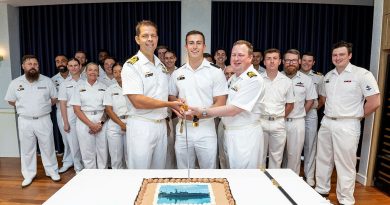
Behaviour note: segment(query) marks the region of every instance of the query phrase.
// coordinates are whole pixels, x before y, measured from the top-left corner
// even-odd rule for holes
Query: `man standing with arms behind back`
[[[122,78],[123,94],[127,95],[129,115],[127,122],[126,131],[128,159],[128,167],[132,169],[147,169],[152,168],[161,169],[165,168],[167,145],[167,126],[166,128],[167,106],[179,112],[180,107],[183,103],[176,101],[168,102],[168,72],[163,63],[154,54],[158,42],[157,27],[156,23],[146,20],[137,23],[135,41],[140,47],[138,53],[127,61],[124,66],[121,74]]]
[[[354,65],[349,62],[352,57],[352,44],[342,41],[333,45],[332,50],[332,62],[336,67],[325,75],[320,95],[321,101],[325,102],[324,115],[318,135],[318,141],[316,163],[316,186],[315,190],[323,196],[328,196],[330,190],[331,176],[334,164],[336,166],[337,176],[337,186],[336,190],[337,198],[340,204],[354,204],[355,200],[353,195],[355,186],[356,170],[356,154],[358,146],[360,134],[360,120],[374,112],[380,105],[380,96],[377,83],[372,73],[365,69]]]
[[[25,55],[22,59],[22,67],[25,74],[13,80],[9,86],[6,94],[5,99],[10,105],[15,106],[18,116],[18,128],[20,143],[21,167],[21,171],[24,178],[22,184],[22,188],[30,185],[37,174],[37,162],[36,151],[37,147],[36,143],[38,139],[42,160],[46,175],[50,176],[53,181],[60,181],[60,177],[58,173],[58,165],[55,153],[53,133],[53,125],[50,116],[51,106],[55,104],[57,96],[56,88],[50,78],[39,74],[39,65],[37,57],[33,55]]]

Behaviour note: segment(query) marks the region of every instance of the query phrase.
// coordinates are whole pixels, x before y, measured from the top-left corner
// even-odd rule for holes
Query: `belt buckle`
[[[93,111],[92,113],[93,115],[97,115],[97,111]]]
[[[275,117],[269,116],[268,119],[270,121],[274,121],[275,119]]]
[[[39,119],[39,117],[32,117],[33,120],[35,120]]]
[[[286,118],[287,123],[288,122],[292,122],[293,120],[293,118]]]
[[[156,119],[158,120],[154,120],[156,124],[157,123],[159,123],[163,120],[159,119]]]

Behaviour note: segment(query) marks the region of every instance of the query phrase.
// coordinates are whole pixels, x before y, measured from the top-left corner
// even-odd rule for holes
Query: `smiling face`
[[[113,73],[114,77],[118,83],[121,83],[122,81],[121,76],[122,66],[118,64],[114,66],[113,69]]]
[[[94,64],[95,63],[91,63],[89,64],[88,64],[86,68],[86,72],[87,80],[91,82],[95,82],[97,79],[99,75],[99,70],[98,65]]]
[[[236,44],[232,49],[230,61],[232,67],[237,76],[241,75],[248,67],[252,65],[252,55],[249,54],[249,48],[244,44]]]
[[[332,54],[332,61],[335,66],[339,69],[343,69],[349,64],[350,60],[352,57],[352,53],[348,53],[348,51],[347,47],[341,47],[333,49]]]
[[[260,63],[263,59],[262,53],[260,52],[253,52],[253,58],[252,63],[255,67],[256,66],[260,65]]]
[[[112,68],[115,63],[115,61],[111,58],[107,58],[109,59],[104,60],[104,65],[103,65],[105,72],[109,75],[111,75],[113,73]]]
[[[165,64],[168,69],[171,69],[175,67],[175,64],[177,59],[175,55],[171,52],[166,52],[164,56],[164,60]]]
[[[68,62],[67,67],[72,76],[77,74],[80,73],[81,66],[80,66],[79,62],[76,61],[76,60],[72,60]]]
[[[38,80],[40,74],[39,69],[39,64],[37,59],[35,58],[28,58],[23,62],[22,67],[24,71],[26,78],[31,81],[35,81]]]
[[[187,35],[185,48],[186,48],[188,53],[188,57],[192,59],[203,59],[203,53],[206,47],[205,43],[203,39],[202,35],[198,34],[192,34],[188,36]]]
[[[301,67],[302,71],[307,73],[308,72],[312,69],[315,63],[314,58],[313,56],[308,55],[304,55],[302,56],[302,60]]]
[[[221,65],[224,64],[227,58],[226,53],[224,50],[217,50],[215,54],[214,58],[217,64]]]
[[[156,49],[158,41],[157,29],[154,27],[150,25],[141,25],[139,29],[140,31],[139,35],[135,37],[136,42],[140,47],[141,52],[146,53],[154,53],[155,48]]]

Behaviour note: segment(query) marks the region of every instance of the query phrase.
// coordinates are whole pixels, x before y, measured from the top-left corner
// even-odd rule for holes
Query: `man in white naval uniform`
[[[128,168],[135,169],[146,169],[150,168],[163,169],[166,163],[167,137],[166,116],[167,118],[167,106],[180,112],[180,106],[184,104],[178,101],[172,102],[168,102],[168,72],[164,65],[154,54],[158,42],[157,27],[155,23],[147,20],[137,23],[135,41],[141,47],[137,54],[131,58],[125,63],[121,74],[122,78],[122,86],[123,94],[127,96],[128,100],[127,104],[129,112],[129,116],[127,120],[126,134],[128,158]]]
[[[288,77],[293,80],[293,89],[295,98],[294,107],[286,119],[286,135],[287,133],[286,151],[284,154],[284,161],[282,165],[283,168],[290,168],[298,175],[300,174],[301,156],[302,151],[304,143],[305,135],[305,117],[307,112],[311,109],[314,99],[318,98],[314,85],[311,79],[306,75],[298,71],[300,62],[300,55],[299,51],[294,49],[289,49],[284,55],[283,63],[284,67],[284,74]]]
[[[305,130],[304,153],[304,174],[306,178],[306,182],[311,186],[315,186],[315,160],[317,144],[318,120],[318,115],[317,111],[318,105],[318,99],[315,99],[312,108],[306,113],[305,122]],[[307,52],[302,55],[301,72],[309,76],[312,80],[315,86],[316,92],[319,93],[319,89],[321,86],[323,80],[323,76],[321,73],[313,71],[312,69],[315,63],[315,58],[314,54],[310,52]]]
[[[22,59],[22,67],[25,74],[11,81],[6,94],[5,99],[10,105],[15,106],[18,116],[18,128],[20,144],[21,164],[21,171],[24,179],[22,183],[22,188],[31,184],[37,173],[37,162],[36,151],[37,147],[36,143],[38,139],[42,160],[46,175],[50,176],[53,181],[59,181],[60,177],[58,173],[58,165],[54,148],[53,125],[50,116],[51,108],[56,102],[57,94],[56,89],[52,81],[47,77],[39,74],[39,65],[37,57],[33,55],[25,55]]]
[[[320,97],[325,103],[324,117],[322,120],[320,129],[318,133],[317,153],[316,162],[316,191],[325,197],[330,192],[331,175],[335,164],[337,175],[337,185],[336,192],[337,198],[340,204],[354,204],[355,200],[353,195],[355,186],[356,170],[356,154],[358,146],[360,134],[360,120],[374,112],[380,105],[380,96],[377,83],[372,73],[365,69],[354,65],[349,62],[352,57],[352,44],[342,41],[333,45],[332,50],[332,61],[335,66],[335,68],[326,74],[324,78],[322,89],[320,89]]]
[[[116,65],[116,59],[113,59],[115,58],[109,56],[108,58],[107,56],[103,62],[103,67],[106,75],[102,76],[99,76],[99,81],[106,85],[108,87],[114,84],[116,84],[116,81],[113,74],[113,67],[115,63]]]
[[[292,80],[287,77],[280,72],[279,72],[278,68],[281,63],[281,52],[277,49],[271,48],[264,52],[265,57],[264,64],[266,67],[265,72],[261,73],[265,84],[265,92],[263,100],[261,103],[261,119],[260,119],[264,135],[264,151],[262,163],[262,167],[266,167],[266,161],[267,151],[269,154],[269,163],[268,167],[273,169],[281,167],[286,141],[286,124],[285,119],[293,109],[295,100],[293,88]]]
[[[263,80],[257,71],[253,67],[252,63],[253,47],[248,41],[240,40],[234,43],[231,54],[230,62],[235,73],[228,82],[229,86],[229,91],[226,105],[217,107],[208,108],[190,107],[191,110],[188,114],[202,115],[204,117],[210,117],[221,116],[225,131],[224,135],[226,155],[229,168],[236,169],[243,169],[248,168],[257,169],[261,163],[264,145],[263,142],[263,134],[259,119],[260,117],[260,103],[263,99],[264,93],[264,84]]]
[[[203,33],[199,31],[194,30],[186,33],[186,48],[188,55],[188,62],[181,67],[174,71],[170,79],[169,88],[169,101],[177,101],[177,99],[184,99],[186,103],[192,106],[203,107],[207,108],[212,107],[226,105],[227,86],[225,77],[223,71],[203,58],[203,53],[206,46]],[[193,123],[192,115],[187,118],[180,121],[176,127],[176,134],[175,149],[178,169],[182,169],[187,167],[187,152],[188,150],[189,168],[195,168],[197,158],[200,169],[212,169],[216,168],[217,147],[217,136],[215,126],[214,118],[210,118],[204,119],[200,116],[196,116],[196,119],[200,119],[197,126]],[[182,127],[184,123],[187,123],[187,137]],[[188,145],[187,147],[186,136],[188,139]]]
[[[56,107],[56,115],[57,123],[59,130],[61,134],[64,147],[64,151],[62,163],[62,167],[59,169],[59,173],[63,173],[67,171],[69,168],[73,166],[73,160],[70,149],[68,140],[67,140],[65,131],[64,130],[64,124],[62,118],[60,106],[60,102],[58,101],[57,100]],[[55,57],[55,61],[56,67],[59,72],[54,76],[51,78],[56,87],[57,91],[58,93],[59,91],[60,86],[65,80],[70,78],[70,76],[69,72],[67,68],[68,58],[64,55],[60,54]]]
[[[80,61],[75,58],[71,58],[68,62],[67,67],[71,76],[71,78],[66,79],[60,86],[58,95],[58,99],[60,102],[60,106],[62,119],[64,123],[64,127],[63,129],[65,133],[66,138],[69,143],[70,152],[72,156],[74,168],[76,174],[80,172],[83,168],[80,149],[79,142],[77,137],[76,128],[76,123],[77,117],[74,112],[73,106],[69,103],[74,93],[75,88],[79,86],[83,81],[80,76],[81,69],[81,65]]]
[[[255,48],[253,52],[253,58],[252,62],[253,66],[259,74],[261,74],[265,72],[265,68],[260,65],[261,61],[263,61],[263,54],[260,49]]]

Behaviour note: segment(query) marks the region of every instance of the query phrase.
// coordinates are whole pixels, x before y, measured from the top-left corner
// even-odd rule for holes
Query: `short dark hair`
[[[114,61],[115,64],[117,62],[116,58],[112,57],[113,56],[108,56],[108,57],[104,59],[103,63],[108,59],[110,59]]]
[[[176,57],[177,57],[175,52],[172,50],[169,49],[165,52],[164,57],[166,53],[171,53]]]
[[[332,45],[332,51],[337,48],[344,47],[346,47],[348,51],[348,54],[351,54],[352,53],[352,49],[353,45],[352,43],[349,43],[345,41],[340,41]]]
[[[206,58],[210,57],[211,59],[212,57],[213,56],[209,53],[203,53],[203,57]]]
[[[288,54],[293,54],[298,55],[298,59],[302,58],[300,57],[300,53],[299,50],[295,49],[290,49],[288,50],[284,53],[283,58],[285,58],[285,55]]]
[[[233,47],[237,45],[246,45],[248,48],[248,53],[249,55],[253,55],[253,45],[249,42],[245,40],[240,40],[236,41],[233,45]]]
[[[281,53],[279,49],[273,48],[271,48],[264,51],[264,57],[269,53],[278,53],[279,55],[280,60],[281,58]]]
[[[193,35],[201,35],[203,39],[203,44],[205,44],[205,37],[203,33],[199,31],[195,30],[191,30],[193,31],[189,31],[186,35],[186,36],[185,40],[187,45],[187,40],[188,36]]]
[[[221,48],[217,48],[214,53],[214,57],[216,55],[219,50],[223,50],[225,53],[226,54],[227,54],[226,50],[224,48],[220,47]]]
[[[258,48],[255,48],[254,47],[253,52],[258,52],[262,54],[264,53]]]
[[[155,28],[156,30],[156,34],[158,31],[157,25],[153,22],[149,20],[143,20],[139,22],[138,22],[136,26],[136,36],[139,36],[140,32],[140,27],[143,26],[151,26]]]
[[[87,59],[87,53],[86,52],[82,50],[79,50],[75,52],[75,56],[77,53],[83,53],[86,57]]]
[[[314,61],[315,61],[315,57],[314,53],[313,53],[309,51],[310,52],[306,52],[302,54],[302,58],[304,55],[308,56],[312,56]]]
[[[157,52],[159,49],[166,49],[168,52],[168,47],[164,45],[160,45],[156,47]]]
[[[59,53],[61,54],[58,54],[54,57],[56,58],[60,56],[66,57],[64,58],[67,60],[68,60],[67,56],[65,54]]]
[[[68,62],[72,61],[76,61],[80,66],[80,61],[76,58],[73,57],[69,59]]]
[[[39,62],[38,58],[34,55],[30,54],[26,54],[28,55],[24,55],[22,58],[22,63],[26,63],[24,62],[30,59],[35,59]]]

